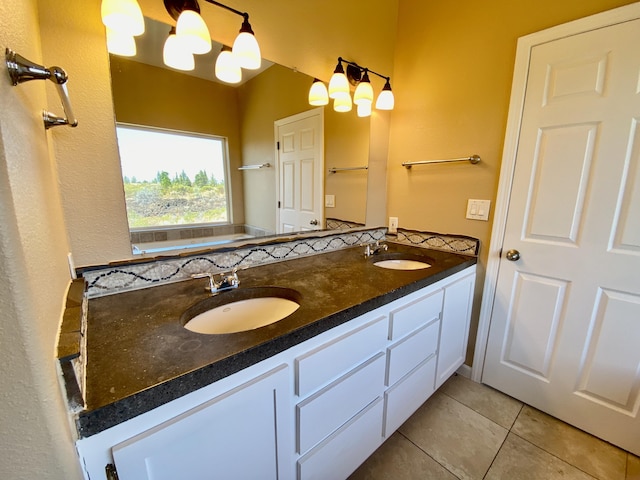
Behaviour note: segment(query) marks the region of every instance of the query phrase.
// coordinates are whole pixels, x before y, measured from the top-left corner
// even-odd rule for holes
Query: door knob
[[[520,252],[514,249],[510,249],[512,250],[507,251],[506,256],[507,259],[511,261],[517,261],[520,257]]]
[[[316,219],[313,220],[312,221],[311,219],[310,224],[316,226],[314,225],[318,225],[318,220]]]

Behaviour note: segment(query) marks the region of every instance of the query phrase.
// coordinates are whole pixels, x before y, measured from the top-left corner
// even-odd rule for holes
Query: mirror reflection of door
[[[324,225],[323,205],[322,200],[323,192],[324,159],[323,108],[317,108],[275,122],[275,134],[277,141],[277,187],[279,207],[277,225],[278,233],[286,233],[322,229]]]

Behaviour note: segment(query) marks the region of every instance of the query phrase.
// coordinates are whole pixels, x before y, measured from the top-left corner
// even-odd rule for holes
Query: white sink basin
[[[183,316],[183,320],[187,320],[183,327],[193,332],[205,334],[224,334],[241,332],[256,329],[273,323],[283,319],[290,315],[298,309],[300,297],[297,291],[275,287],[261,287],[233,290],[235,291],[222,292],[191,307]]]
[[[379,261],[374,263],[376,266],[389,269],[400,270],[415,270],[429,268],[431,265],[420,261],[403,259],[397,259],[393,260],[385,260]]]
[[[433,262],[431,258],[424,256],[401,253],[390,253],[381,255],[377,258],[372,258],[373,264],[378,267],[396,270],[417,270],[431,267]]]

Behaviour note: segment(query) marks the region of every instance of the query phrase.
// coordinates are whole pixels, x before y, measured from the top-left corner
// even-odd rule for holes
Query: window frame
[[[230,160],[229,155],[229,143],[227,137],[218,135],[167,128],[147,125],[143,125],[116,121],[116,138],[119,127],[139,130],[173,134],[189,137],[220,140],[222,144],[223,165],[225,193],[227,210],[227,221],[169,225],[161,225],[141,227],[131,227],[129,224],[128,213],[126,209],[126,197],[125,200],[125,214],[127,217],[127,224],[130,233],[153,232],[158,232],[180,230],[198,229],[210,227],[233,225],[233,205],[231,187]],[[123,184],[123,196],[124,194],[124,175],[122,169],[122,162],[120,154],[120,146],[118,141],[118,154],[120,166],[120,173]]]

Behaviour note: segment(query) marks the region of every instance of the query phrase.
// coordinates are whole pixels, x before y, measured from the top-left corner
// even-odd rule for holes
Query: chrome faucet
[[[365,247],[365,253],[364,251],[365,258],[367,258],[371,256],[379,253],[382,251],[387,251],[388,249],[388,245],[386,244],[382,244],[381,245],[379,241],[374,242],[376,243],[366,244]]]
[[[222,291],[228,290],[233,288],[237,288],[240,282],[237,272],[237,267],[233,267],[235,268],[230,272],[220,274],[219,280],[216,281],[213,273],[206,272],[191,275],[192,278],[209,278],[209,284],[205,290],[215,293]]]

